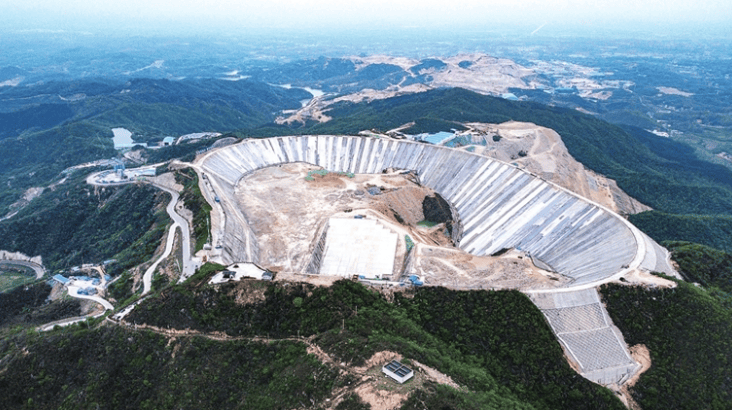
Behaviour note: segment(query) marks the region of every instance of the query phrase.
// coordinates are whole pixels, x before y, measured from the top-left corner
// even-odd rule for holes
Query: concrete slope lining
[[[633,376],[641,366],[632,359],[621,333],[613,324],[600,299],[596,289],[585,289],[577,291],[536,294],[530,296],[532,300],[542,312],[550,326],[567,353],[577,365],[582,376],[594,382],[605,385],[622,384]]]
[[[300,136],[245,140],[238,144],[211,151],[198,161],[201,169],[216,181],[224,195],[231,195],[238,181],[247,174],[265,167],[292,162],[306,162],[332,171],[360,173],[379,173],[388,168],[412,170],[418,174],[421,183],[439,193],[454,206],[464,227],[464,234],[459,243],[460,248],[474,255],[489,255],[503,248],[517,248],[523,250],[572,280],[568,287],[591,287],[639,267],[645,256],[647,243],[635,228],[621,217],[600,206],[511,165],[483,156],[453,149],[408,141],[363,137],[331,136]],[[247,227],[230,238],[234,243],[224,245],[228,261],[256,261],[255,245]]]

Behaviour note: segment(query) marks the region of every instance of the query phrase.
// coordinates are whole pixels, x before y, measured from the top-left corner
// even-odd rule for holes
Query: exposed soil
[[[426,284],[461,289],[553,288],[567,284],[568,278],[539,268],[522,252],[510,250],[497,257],[480,257],[469,254],[455,247],[449,233],[448,225],[452,223],[448,204],[432,191],[419,185],[407,174],[348,175],[333,173],[322,175],[315,173],[319,168],[303,163],[295,163],[261,169],[243,178],[236,187],[236,198],[257,238],[260,251],[260,265],[278,271],[277,280],[304,281],[320,286],[328,286],[340,278],[315,275],[302,275],[312,255],[316,240],[329,218],[359,215],[380,220],[381,224],[399,236],[392,280],[403,279],[402,275],[418,275]],[[426,216],[426,212],[430,218],[448,221],[432,226],[417,226]],[[406,244],[403,238],[408,235],[417,244],[407,260]]]
[[[234,299],[235,303],[242,305],[255,304],[266,300],[265,293],[267,289],[267,285],[261,281],[245,280],[243,280],[235,283],[237,284],[228,292]]]
[[[415,253],[414,271],[409,273],[418,274],[427,284],[442,286],[455,289],[513,289],[530,288],[534,289],[559,287],[567,283],[568,279],[558,274],[543,270],[535,266],[529,257],[519,251],[511,250],[497,257],[480,257],[469,254],[458,249],[441,248],[419,244]]]
[[[491,124],[473,123],[467,124],[471,131],[467,134],[482,138],[486,146],[477,146],[475,152],[504,162],[515,163],[520,167],[542,178],[607,207],[616,212],[623,214],[632,214],[652,209],[642,204],[622,191],[614,181],[587,169],[570,155],[560,136],[553,130],[530,123],[514,122],[512,121],[500,124]],[[499,141],[495,141],[493,136],[501,137]]]
[[[641,365],[641,368],[637,371],[635,375],[618,389],[618,392],[623,403],[631,410],[641,410],[640,406],[632,397],[629,391],[639,379],[641,375],[651,367],[651,360],[650,353],[647,347],[642,344],[638,344],[629,348],[632,358]]]
[[[615,282],[617,283],[625,285],[637,285],[654,288],[654,287],[669,288],[674,288],[677,286],[676,282],[639,270],[634,270],[624,276],[622,281]]]
[[[355,102],[370,101],[389,98],[400,95],[422,92],[432,89],[458,87],[484,94],[497,95],[508,92],[510,88],[534,89],[539,83],[532,79],[535,75],[534,70],[520,65],[511,60],[477,54],[463,54],[441,59],[447,65],[439,69],[432,68],[420,70],[419,74],[431,78],[426,84],[416,83],[407,85],[393,84],[381,90],[367,89],[330,99],[319,97],[314,98],[304,107],[293,112],[288,112],[275,121],[280,124],[297,122],[304,123],[309,120],[324,122],[332,120],[327,114],[331,105],[344,101]],[[358,69],[374,64],[390,64],[397,65],[407,70],[420,62],[409,58],[380,55],[365,57],[355,56],[349,58],[356,64]],[[471,65],[461,67],[460,62],[471,61]]]
[[[295,163],[258,170],[242,179],[237,185],[235,194],[237,201],[258,241],[260,251],[259,264],[265,267],[278,267],[280,272],[304,272],[311,255],[316,236],[330,217],[336,215],[350,216],[369,211],[387,224],[404,224],[408,232],[424,217],[421,211],[423,198],[435,192],[418,185],[405,176],[398,174],[355,175],[351,177],[343,174],[330,173],[323,176],[312,172],[317,171],[318,167],[302,163]]]

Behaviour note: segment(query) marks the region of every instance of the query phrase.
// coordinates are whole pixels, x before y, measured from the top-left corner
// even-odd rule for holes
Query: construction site
[[[227,265],[249,261],[282,277],[330,281],[346,277],[384,286],[443,286],[455,289],[517,289],[527,294],[545,316],[573,367],[584,377],[606,386],[620,386],[634,376],[641,368],[607,314],[595,288],[610,281],[630,281],[653,270],[676,275],[668,260],[668,252],[608,207],[578,195],[518,165],[463,150],[388,138],[336,136],[300,136],[249,140],[207,152],[193,164],[202,177],[202,192],[212,206],[211,221],[212,248],[209,259]]]

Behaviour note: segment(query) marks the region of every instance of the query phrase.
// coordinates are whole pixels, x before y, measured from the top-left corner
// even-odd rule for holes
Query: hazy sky
[[[221,26],[250,28],[257,27],[286,27],[299,28],[333,26],[351,26],[355,29],[364,28],[450,26],[460,30],[460,24],[490,27],[494,25],[512,24],[541,25],[547,22],[546,31],[553,26],[567,25],[608,27],[638,23],[677,25],[708,23],[732,27],[732,0],[445,0],[318,0],[314,1],[274,0],[255,1],[227,0],[118,0],[112,2],[101,0],[4,0],[0,20],[2,27],[9,28],[87,30],[93,31],[123,27],[138,29],[156,28],[183,31]]]

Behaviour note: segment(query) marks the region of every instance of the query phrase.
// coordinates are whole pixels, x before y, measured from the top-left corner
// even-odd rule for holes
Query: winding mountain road
[[[10,264],[23,266],[34,270],[37,280],[42,278],[45,273],[45,269],[43,266],[33,262],[21,260],[9,259],[0,259],[0,263],[6,264]]]
[[[187,220],[175,211],[176,206],[179,200],[179,193],[171,188],[158,184],[150,182],[150,185],[169,193],[172,197],[166,208],[166,211],[173,221],[167,235],[165,251],[146,271],[143,276],[143,290],[142,295],[148,294],[152,288],[152,279],[156,270],[159,265],[165,258],[169,257],[172,252],[176,229],[180,228],[182,232],[182,239],[183,263],[181,275],[179,282],[182,282],[194,274],[200,263],[193,259],[191,254],[190,229]],[[90,174],[87,178],[87,183],[97,186],[110,186],[110,184],[98,183],[98,176],[101,172]],[[138,181],[130,180],[126,180],[113,185],[120,185],[132,183]]]
[[[169,188],[154,184],[151,184],[155,187],[171,194],[172,198],[166,208],[166,211],[174,222],[170,227],[166,241],[166,245],[164,253],[148,268],[143,276],[143,289],[142,296],[150,292],[152,284],[152,277],[159,264],[171,254],[173,247],[176,229],[181,227],[182,235],[183,267],[182,266],[181,281],[182,281],[193,275],[197,266],[191,257],[190,231],[187,220],[180,215],[174,210],[179,200],[179,193]]]

